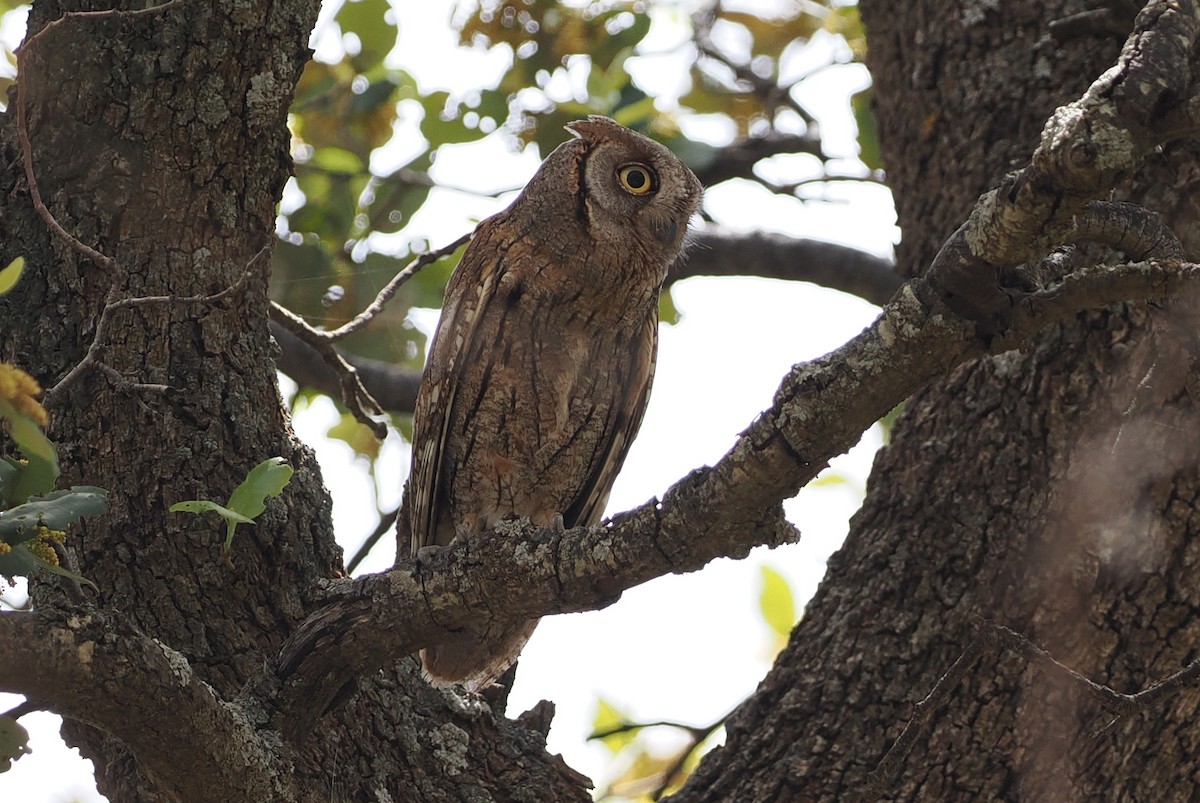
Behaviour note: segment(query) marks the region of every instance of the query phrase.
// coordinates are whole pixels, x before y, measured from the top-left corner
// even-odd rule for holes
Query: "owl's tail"
[[[423,649],[420,654],[424,676],[432,684],[439,687],[460,684],[468,691],[476,692],[493,682],[515,663],[522,649],[532,634],[539,621],[535,619],[512,622],[498,622],[482,630],[467,630],[448,641]]]

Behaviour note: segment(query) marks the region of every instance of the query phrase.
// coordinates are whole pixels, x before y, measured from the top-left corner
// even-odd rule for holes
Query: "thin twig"
[[[70,372],[44,394],[45,403],[54,404],[53,399],[69,387],[85,373],[99,364],[100,356],[108,344],[110,330],[114,314],[121,309],[159,304],[208,304],[220,301],[242,289],[252,274],[251,265],[270,250],[264,246],[251,259],[236,283],[215,294],[184,297],[174,296],[149,296],[125,298],[116,297],[117,289],[115,284],[111,287],[90,345],[83,359],[72,368]]]
[[[918,736],[925,730],[934,711],[943,705],[988,644],[994,644],[1023,657],[1045,672],[1067,680],[1078,689],[1092,698],[1106,711],[1114,715],[1113,719],[1091,733],[1092,739],[1102,735],[1123,718],[1142,711],[1176,694],[1200,679],[1200,657],[1177,672],[1137,693],[1125,694],[1090,679],[1055,659],[1049,652],[1033,643],[1025,636],[1005,626],[985,621],[978,635],[941,677],[925,698],[915,705],[912,717],[867,780],[858,797],[864,801],[877,799],[884,789],[895,781]]]
[[[672,781],[692,754],[714,731],[723,726],[732,712],[729,712],[706,726],[694,726],[675,721],[665,720],[646,722],[625,722],[608,729],[593,732],[587,737],[588,741],[599,740],[614,735],[656,727],[670,727],[685,731],[689,736],[689,744],[679,751],[672,763],[653,776],[659,778],[659,785],[650,792],[651,800],[659,800],[666,792]]]
[[[363,385],[357,372],[334,347],[333,342],[327,337],[327,333],[314,330],[301,318],[279,304],[272,301],[270,311],[271,319],[317,351],[338,377],[340,400],[359,422],[369,427],[377,438],[381,440],[387,436],[387,425],[374,417],[383,415],[383,410]]]
[[[369,306],[344,325],[328,332],[318,333],[330,341],[337,341],[361,329],[375,317],[385,307],[401,286],[413,277],[423,268],[456,251],[473,237],[473,231],[460,237],[446,246],[422,254],[411,262],[383,287]]]
[[[105,10],[67,12],[47,24],[27,39],[16,52],[17,64],[16,93],[18,138],[21,146],[24,170],[35,210],[51,230],[67,245],[82,255],[94,261],[106,270],[112,270],[116,265],[111,258],[94,248],[85,244],[69,232],[60,224],[43,202],[35,175],[32,150],[28,129],[25,97],[27,72],[25,57],[33,43],[69,19],[78,18],[128,17],[160,12],[186,0],[169,0],[162,4],[138,10],[109,9]]]
[[[393,530],[399,510],[397,509],[382,514],[379,522],[374,530],[364,541],[346,564],[346,573],[351,575],[382,537]]]
[[[886,786],[890,785],[898,775],[904,761],[911,751],[917,739],[926,729],[933,714],[947,701],[948,697],[979,658],[987,641],[983,636],[977,636],[938,680],[928,694],[914,705],[912,715],[902,731],[873,772],[869,774],[865,785],[858,798],[863,801],[876,800]]]
[[[424,267],[454,252],[473,237],[473,231],[440,248],[422,254],[412,261],[382,288],[370,305],[343,326],[330,331],[321,331],[313,328],[299,316],[273,301],[271,305],[271,319],[318,352],[324,361],[338,376],[341,401],[357,420],[370,428],[377,438],[383,439],[387,432],[386,424],[376,418],[383,415],[383,409],[364,386],[356,370],[333,346],[336,341],[362,328],[376,316],[394,296],[398,289]]]
[[[660,784],[651,794],[651,800],[658,801],[666,793],[672,781],[681,770],[688,759],[714,731],[723,726],[729,714],[725,714],[718,720],[703,728],[688,728],[684,726],[691,733],[692,743],[685,749],[680,751],[675,760],[662,772]]]
[[[709,58],[730,70],[735,80],[748,86],[755,95],[761,97],[768,110],[773,114],[779,106],[784,106],[795,112],[807,126],[816,126],[817,122],[814,116],[791,95],[792,86],[784,86],[755,72],[750,65],[737,62],[717,47],[711,38],[712,27],[721,11],[721,2],[716,2],[693,17],[694,42],[700,55]]]

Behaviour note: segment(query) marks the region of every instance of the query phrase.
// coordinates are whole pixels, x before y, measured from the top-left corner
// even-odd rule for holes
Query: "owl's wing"
[[[481,223],[448,284],[439,325],[432,342],[428,362],[414,408],[413,459],[407,501],[411,531],[411,554],[415,556],[420,548],[436,544],[438,516],[437,501],[441,496],[440,486],[444,473],[441,462],[446,453],[445,444],[454,399],[460,376],[480,322],[495,292],[502,270],[503,250],[488,246],[494,226],[492,218]]]
[[[621,385],[618,398],[623,400],[614,406],[611,421],[607,429],[604,449],[576,500],[563,514],[564,524],[568,526],[590,526],[599,522],[607,502],[612,486],[639,429],[647,406],[654,373],[658,336],[658,316],[656,311],[645,322],[642,332],[632,345],[634,352],[627,374],[618,375],[617,382]]]

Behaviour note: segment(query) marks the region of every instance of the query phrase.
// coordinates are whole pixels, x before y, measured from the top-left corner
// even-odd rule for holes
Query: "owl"
[[[412,463],[399,533],[411,537],[398,554],[472,537],[506,519],[527,517],[540,526],[595,525],[645,412],[656,360],[659,294],[669,266],[681,250],[689,220],[700,204],[702,189],[697,177],[665,147],[606,118],[593,116],[567,127],[574,137],[552,152],[510,208],[480,223],[448,286],[414,411]],[[472,692],[486,686],[512,666],[538,621],[506,617],[501,611],[421,653],[425,676],[437,685],[462,684]]]

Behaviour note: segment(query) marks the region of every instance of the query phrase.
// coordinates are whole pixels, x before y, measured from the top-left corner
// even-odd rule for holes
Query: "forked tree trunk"
[[[327,496],[311,454],[293,439],[277,396],[266,319],[266,260],[276,203],[288,171],[285,116],[317,4],[286,0],[274,3],[171,3],[145,14],[60,18],[64,3],[37,3],[22,64],[31,151],[40,194],[65,231],[114,260],[107,270],[50,233],[31,205],[15,113],[1,117],[0,265],[21,254],[31,266],[15,291],[0,299],[0,352],[52,385],[84,357],[107,299],[235,291],[217,302],[143,302],[110,314],[111,336],[98,364],[52,398],[53,436],[62,446],[67,479],[110,489],[111,513],[85,524],[72,542],[82,570],[101,587],[93,602],[178,651],[219,696],[232,700],[322,598],[323,582],[340,571]],[[729,725],[728,745],[707,758],[679,800],[842,800],[860,788],[921,699],[973,638],[976,616],[1008,624],[1087,676],[1126,691],[1140,689],[1192,657],[1200,599],[1195,532],[1197,422],[1182,380],[1190,356],[1171,337],[1195,328],[1171,307],[1121,307],[1043,334],[1035,348],[964,366],[914,397],[874,471],[867,503],[777,666]],[[1075,2],[950,3],[946,0],[864,1],[879,119],[904,233],[899,264],[918,275],[983,190],[1028,159],[1046,117],[1114,62],[1122,36],[1068,26],[1063,40],[1052,39],[1048,24],[1080,9]],[[991,649],[976,664],[908,758],[888,796],[898,799],[1187,799],[1196,793],[1194,693],[1119,723],[1095,741],[1087,734],[1108,720],[1091,701],[1013,656]],[[579,779],[544,753],[540,734],[430,690],[405,662],[360,680],[358,694],[288,755],[282,787],[305,800],[585,800]],[[248,799],[245,791],[182,775],[168,788],[98,728],[72,721],[66,735],[97,763],[100,788],[115,801]],[[231,567],[219,560],[219,529],[209,520],[167,514],[170,503],[195,497],[222,500],[254,464],[276,454],[297,468],[292,483],[255,526],[240,529]],[[1194,151],[1174,146],[1153,159],[1125,190],[1166,215],[1194,255],[1200,243],[1191,191],[1199,173]],[[58,585],[39,582],[34,599],[46,617],[69,616]],[[181,719],[176,725],[202,745],[212,735],[203,721]]]

